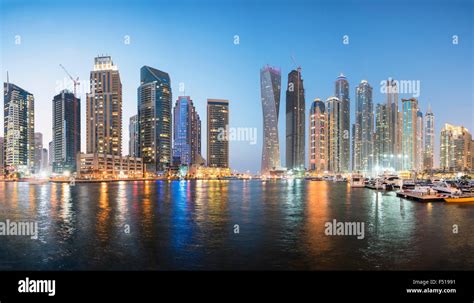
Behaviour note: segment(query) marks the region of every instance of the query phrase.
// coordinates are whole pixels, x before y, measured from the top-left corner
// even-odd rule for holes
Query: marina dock
[[[395,194],[399,197],[412,200],[423,202],[443,202],[444,200],[444,196],[440,195],[432,194],[425,194],[417,192],[407,191],[399,191]]]

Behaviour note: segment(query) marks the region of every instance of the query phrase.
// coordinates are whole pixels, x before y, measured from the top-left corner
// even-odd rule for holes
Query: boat
[[[365,187],[365,181],[362,175],[360,174],[352,174],[350,181],[350,186],[356,188],[361,188]]]
[[[434,185],[432,188],[438,192],[438,193],[454,195],[459,195],[463,192],[445,181],[441,181],[434,184]]]
[[[465,196],[461,195],[460,196],[452,195],[454,196],[446,197],[444,198],[445,202],[452,203],[465,203],[474,202],[474,195]]]

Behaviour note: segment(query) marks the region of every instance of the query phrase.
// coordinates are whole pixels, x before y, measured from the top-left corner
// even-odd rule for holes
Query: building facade
[[[129,155],[132,157],[138,157],[139,153],[139,130],[138,115],[133,115],[135,116],[130,117],[129,124]]]
[[[377,104],[375,112],[375,124],[374,147],[374,152],[375,158],[374,171],[376,174],[381,173],[386,170],[390,166],[389,153],[390,148],[389,133],[389,129],[388,122],[389,124],[387,105],[385,104]]]
[[[263,175],[268,175],[271,171],[281,167],[280,157],[279,134],[278,129],[279,113],[281,89],[281,70],[267,65],[260,70],[260,76],[261,98],[263,117],[263,139],[262,150],[261,173]]]
[[[345,172],[345,168],[343,164],[343,138],[344,132],[342,127],[344,118],[343,107],[342,102],[338,98],[334,97],[329,97],[326,101],[327,132],[326,138],[327,142],[327,171],[334,173],[341,173]]]
[[[186,165],[189,167],[194,164],[198,163],[201,157],[201,121],[192,100],[189,96],[179,96],[176,101],[174,109],[173,132],[173,157],[179,158],[179,163],[182,165]]]
[[[207,166],[212,167],[229,168],[229,136],[228,132],[229,122],[229,101],[220,99],[208,99],[207,102]]]
[[[403,112],[399,114],[398,103],[398,82],[392,79],[388,79],[386,83],[387,107],[388,129],[388,140],[389,144],[387,154],[388,155],[389,167],[395,170],[401,170],[402,168],[403,161],[401,157],[402,153],[402,146],[403,120],[404,116]]]
[[[372,171],[373,165],[373,144],[374,122],[372,95],[372,88],[366,80],[363,80],[356,88],[356,106],[354,130],[353,136],[354,140],[353,147],[353,170],[367,173]]]
[[[36,174],[40,173],[40,172],[42,168],[42,161],[43,141],[43,134],[39,132],[35,132],[34,135],[34,149],[35,147],[34,156],[34,173]]]
[[[472,136],[466,128],[462,126],[456,126],[449,124],[445,124],[441,131],[440,154],[440,169],[447,171],[463,171],[472,169],[472,159],[471,152]]]
[[[346,77],[341,73],[339,77],[335,80],[335,97],[338,98],[341,103],[342,108],[341,117],[341,129],[342,133],[341,138],[341,147],[342,151],[341,156],[341,172],[350,172],[350,146],[351,142],[350,129],[351,126],[350,121],[350,105],[349,88],[349,84]]]
[[[417,112],[416,133],[416,153],[415,170],[418,172],[422,172],[424,169],[424,119],[423,114],[419,109]]]
[[[34,160],[35,156],[34,131],[35,120],[34,109],[34,95],[14,84],[8,82],[4,84],[4,164],[7,174],[20,174],[21,176],[28,175],[34,172]]]
[[[143,66],[140,71],[140,75],[141,83],[138,89],[138,109],[139,131],[139,155],[143,160],[145,166],[145,170],[151,173],[156,173],[160,174],[166,171],[171,165],[172,137],[172,95],[170,78],[167,73],[148,66]]]
[[[430,106],[429,106],[425,116],[424,131],[425,133],[424,138],[424,170],[428,171],[434,169],[434,152],[435,132],[435,128],[434,124],[435,122],[435,118]]]
[[[309,165],[309,169],[317,173],[324,173],[327,169],[327,156],[326,152],[327,148],[327,142],[326,138],[327,134],[327,126],[325,104],[318,97],[313,102],[310,109],[309,120]]]
[[[65,172],[76,172],[77,168],[77,156],[81,148],[81,110],[80,99],[76,97],[73,93],[66,90],[64,90],[54,97],[52,103],[53,110],[52,129],[53,141],[50,151],[53,155],[52,170],[53,173],[61,174]]]
[[[93,71],[90,72],[90,92],[87,96],[86,116],[87,140],[87,153],[96,153],[113,155],[118,156],[122,156],[122,86],[119,73],[118,68],[113,62],[110,56],[100,56],[95,58]]]
[[[81,179],[115,179],[138,178],[144,177],[144,168],[142,159],[133,157],[126,156],[124,157],[97,153],[89,154],[80,153],[77,158],[77,177]]]
[[[286,92],[286,165],[288,170],[296,169],[300,170],[304,170],[305,166],[305,115],[305,101],[303,81],[301,75],[301,69],[299,66],[296,70],[292,70],[288,75],[288,84]]]
[[[0,137],[0,178],[2,178],[5,173],[4,158],[4,138],[2,137]]]
[[[418,166],[417,159],[418,152],[417,149],[418,145],[417,140],[418,106],[418,101],[414,97],[409,99],[402,99],[403,119],[402,147],[402,156],[403,170],[407,171],[416,170]],[[391,154],[390,157],[393,159],[396,155]]]

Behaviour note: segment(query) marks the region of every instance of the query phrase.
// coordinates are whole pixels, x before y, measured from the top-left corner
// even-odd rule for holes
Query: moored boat
[[[452,203],[467,203],[471,202],[474,203],[474,196],[472,195],[468,196],[453,196],[444,198],[445,202]]]

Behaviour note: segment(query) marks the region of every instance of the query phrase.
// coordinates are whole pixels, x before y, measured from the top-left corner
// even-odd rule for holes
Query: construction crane
[[[61,63],[60,65],[59,63],[60,66],[73,82],[74,88],[74,95],[76,98],[76,88],[79,84],[80,86],[79,78],[78,76],[75,80]]]
[[[77,125],[78,121],[76,119],[77,115],[76,114],[79,109],[80,111],[80,106],[78,105],[76,92],[76,88],[79,84],[80,85],[79,78],[78,76],[75,80],[62,64],[59,64],[60,66],[73,82],[74,88],[74,95],[73,118],[73,125]],[[74,127],[73,132],[74,136],[73,137],[74,142],[74,146],[76,150],[80,151],[80,142],[81,141],[77,142],[77,136],[78,132],[80,135],[80,129]]]

